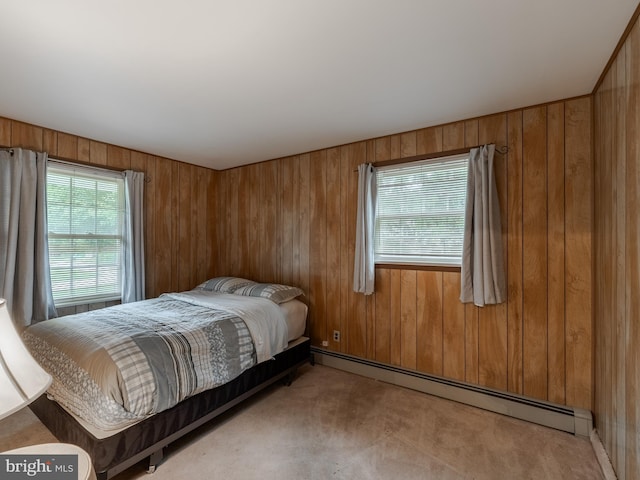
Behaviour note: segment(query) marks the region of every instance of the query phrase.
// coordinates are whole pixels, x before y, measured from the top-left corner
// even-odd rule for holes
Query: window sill
[[[117,301],[121,301],[121,296],[109,296],[107,297],[94,297],[75,299],[71,299],[66,301],[62,301],[55,303],[55,308],[61,308],[74,307],[86,305],[90,305],[102,303],[107,303]]]
[[[388,263],[376,263],[375,266],[376,269],[391,269],[414,270],[430,271],[447,272],[461,272],[461,266],[438,265],[412,264]]]

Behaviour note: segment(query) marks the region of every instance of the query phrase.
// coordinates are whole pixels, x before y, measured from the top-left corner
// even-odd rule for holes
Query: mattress
[[[34,356],[53,377],[54,381],[48,392],[57,401],[92,425],[106,431],[118,430],[169,408],[184,399],[229,381],[253,365],[270,359],[287,347],[289,323],[294,336],[301,330],[301,312],[306,313],[306,306],[294,304],[282,308],[267,299],[226,294],[215,294],[199,291],[191,291],[51,320],[29,327],[22,336]]]
[[[284,315],[285,321],[287,325],[288,333],[288,342],[295,340],[304,335],[306,327],[306,322],[308,307],[302,302],[296,299],[294,299],[279,305],[280,309]]]
[[[30,408],[60,441],[76,445],[88,452],[91,457],[99,479],[109,479],[147,457],[150,457],[150,466],[155,466],[160,460],[163,448],[174,441],[216,417],[275,382],[285,378],[291,379],[298,367],[311,360],[310,343],[309,338],[302,338],[290,343],[284,351],[274,356],[274,360],[259,363],[228,383],[186,399],[175,406],[156,415],[150,417],[118,433],[102,439],[98,439],[75,421],[57,402],[51,401],[43,395],[30,404]]]
[[[142,419],[130,425],[116,429],[104,430],[94,426],[87,422],[70,411],[62,405],[60,406],[79,423],[83,428],[97,439],[105,439],[122,432],[134,425],[142,421]],[[287,350],[296,347],[309,339],[307,337],[299,336],[288,343]],[[295,320],[299,320],[299,318],[294,314]],[[49,397],[48,396],[49,400],[54,400]],[[299,327],[298,323],[295,324]]]

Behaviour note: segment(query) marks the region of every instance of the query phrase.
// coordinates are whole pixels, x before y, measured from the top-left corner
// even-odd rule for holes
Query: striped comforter
[[[118,429],[169,408],[188,397],[230,381],[255,363],[271,357],[286,347],[286,324],[278,307],[268,300],[243,296],[241,308],[235,296],[197,292],[186,292],[182,294],[169,294],[155,299],[112,307],[46,321],[30,327],[23,334],[25,343],[39,363],[53,376],[53,382],[47,393],[72,413],[102,430]]]

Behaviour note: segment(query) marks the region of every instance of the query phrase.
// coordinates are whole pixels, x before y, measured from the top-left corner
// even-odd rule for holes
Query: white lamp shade
[[[5,299],[0,299],[0,419],[10,415],[25,406],[45,392],[51,383],[51,377],[33,358],[24,345],[9,315]]]

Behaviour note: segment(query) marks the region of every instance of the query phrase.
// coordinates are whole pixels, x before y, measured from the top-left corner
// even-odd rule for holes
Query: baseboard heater
[[[368,360],[353,356],[312,347],[311,350],[315,361],[319,364],[389,383],[512,417],[589,438],[594,425],[590,411],[533,399],[519,395],[461,382]]]

